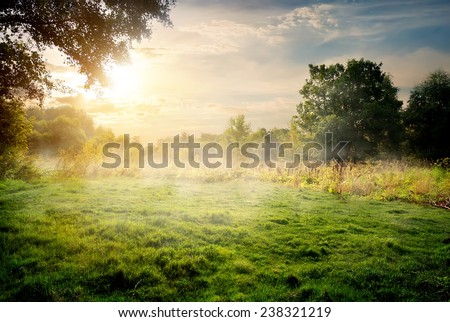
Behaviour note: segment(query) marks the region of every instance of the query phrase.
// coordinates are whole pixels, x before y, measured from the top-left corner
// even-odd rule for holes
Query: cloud
[[[237,115],[240,114],[244,114],[248,113],[248,109],[247,108],[242,106],[224,105],[216,103],[207,103],[206,106],[207,110],[211,112],[212,111],[218,111],[218,112],[227,114],[231,116]]]
[[[120,111],[114,103],[110,102],[106,103],[103,103],[91,105],[87,108],[88,113],[91,114],[108,114],[119,113]]]
[[[285,34],[294,29],[300,28],[322,33],[323,35],[330,33],[333,29],[338,27],[338,21],[329,11],[335,8],[331,5],[322,4],[309,7],[299,7],[284,14],[276,16],[271,16],[268,12],[264,19],[259,18],[256,22],[250,21],[245,23],[222,19],[213,19],[209,21],[180,27],[178,29],[182,32],[200,35],[204,38],[197,41],[204,42],[206,38],[206,43],[198,43],[192,48],[194,52],[199,53],[221,54],[230,53],[238,53],[242,48],[253,44],[257,41],[266,45],[276,45],[286,40]]]
[[[261,33],[259,29],[247,24],[237,23],[232,21],[226,20],[212,20],[209,22],[187,27],[181,27],[180,30],[186,32],[192,32],[207,36],[208,37],[213,39],[234,38],[241,38],[249,36],[261,36]]]
[[[399,47],[399,39],[401,38],[412,44],[427,41],[417,32],[423,29],[437,27],[447,29],[450,25],[448,18],[450,14],[450,6],[444,2],[432,2],[391,1],[387,2],[376,2],[346,3],[327,5],[329,13],[333,20],[337,22],[336,26],[328,36],[326,40],[353,38],[354,42],[375,42],[378,44],[387,44],[391,43],[394,47]],[[411,35],[410,39],[406,39],[405,34],[411,30]],[[428,36],[432,35],[432,32],[427,32]]]
[[[273,10],[277,8],[281,8],[288,9],[295,7],[301,4],[306,5],[312,1],[306,0],[248,0],[244,1],[240,0],[229,0],[225,1],[221,0],[186,0],[182,2],[190,6],[207,7],[220,7],[228,9],[232,8],[235,10],[253,10],[268,9]]]
[[[285,14],[275,18],[281,22],[275,26],[275,28],[282,29],[288,29],[295,28],[301,26],[311,27],[316,30],[323,32],[327,32],[332,28],[338,27],[338,20],[331,15],[329,11],[334,8],[332,5],[324,4],[319,5],[315,5],[310,7],[300,7],[295,9]]]
[[[229,117],[244,113],[255,129],[259,127],[286,127],[288,122],[301,98],[298,91],[309,77],[308,63],[321,64],[343,63],[352,58],[363,58],[383,63],[383,70],[391,74],[395,85],[401,88],[400,99],[407,99],[410,88],[424,79],[428,73],[440,67],[448,70],[450,63],[450,44],[447,40],[450,29],[450,7],[448,3],[398,0],[377,2],[359,1],[329,1],[325,3],[309,0],[271,0],[227,1],[185,0],[175,7],[171,15],[174,28],[155,28],[151,39],[136,45],[131,55],[140,79],[132,95],[97,105],[89,105],[86,110],[100,123],[111,126],[116,133],[132,132],[143,137],[147,135],[162,136],[182,132],[202,132],[219,133],[225,129]],[[70,97],[59,101],[69,104]],[[82,86],[82,78],[73,83]],[[56,67],[60,63],[51,61]]]
[[[133,48],[132,55],[132,61],[141,60],[150,60],[154,63],[160,64],[166,62],[172,62],[176,53],[173,49],[158,47],[153,47],[145,45],[140,44],[140,45]]]
[[[422,81],[432,72],[438,69],[443,69],[450,73],[450,53],[445,53],[429,48],[420,48],[415,51],[401,56],[395,55],[389,56],[383,59],[383,65],[393,75],[395,84],[400,87],[412,88]]]
[[[255,39],[265,40],[271,42],[276,39],[270,36],[266,29],[259,27],[227,20],[212,20],[210,21],[194,25],[180,27],[179,30],[186,33],[191,33],[203,36],[203,39],[199,39],[200,45],[193,47],[191,52],[202,53],[221,54],[239,52],[242,47],[246,45],[246,40],[251,39]]]
[[[204,133],[221,133],[225,128],[230,117],[243,113],[255,129],[261,127],[271,128],[275,126],[280,127],[286,127],[289,119],[295,111],[296,100],[282,97],[265,101],[252,103],[248,102],[242,102],[234,104],[225,104],[218,101],[193,100],[172,96],[159,96],[150,101],[124,103],[113,101],[104,100],[100,102],[95,100],[88,102],[85,111],[92,116],[97,124],[113,128],[116,134],[130,133],[139,136],[144,139],[173,135],[184,132],[199,134]]]
[[[74,96],[56,96],[52,98],[51,102],[48,103],[50,104],[60,104],[72,106],[78,108],[83,108],[86,106],[87,102],[82,94],[78,94]]]
[[[399,97],[406,106],[410,93],[411,89],[426,79],[427,76],[432,72],[438,69],[442,69],[450,73],[450,53],[443,52],[430,48],[420,48],[415,51],[401,56],[395,55],[387,56],[383,61],[383,68],[393,76],[394,85],[400,88]]]

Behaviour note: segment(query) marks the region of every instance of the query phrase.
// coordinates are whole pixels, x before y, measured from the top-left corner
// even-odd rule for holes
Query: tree
[[[27,150],[27,138],[31,131],[31,125],[26,118],[22,102],[18,100],[7,100],[1,97],[0,98],[0,179],[11,177],[14,177],[20,169],[20,161]]]
[[[275,142],[281,143],[286,142],[290,142],[290,134],[289,129],[285,128],[279,128],[273,127],[269,132],[271,135],[271,140]]]
[[[106,0],[100,1],[78,0],[2,0],[0,6],[0,97],[22,97],[42,100],[45,94],[54,85],[42,57],[42,51],[47,48],[55,48],[65,54],[70,65],[77,66],[80,72],[87,76],[86,88],[97,82],[103,85],[107,83],[106,70],[110,64],[128,61],[129,51],[132,41],[138,41],[151,35],[151,21],[155,19],[166,25],[170,25],[169,12],[176,0]]]
[[[68,64],[78,67],[79,72],[87,76],[86,88],[98,83],[102,85],[107,84],[107,68],[114,63],[129,61],[129,50],[133,41],[138,41],[151,35],[151,22],[156,19],[166,25],[170,25],[169,12],[176,0],[104,0],[100,1],[80,0],[1,0],[0,5],[0,77],[1,131],[9,134],[13,138],[6,140],[2,137],[1,168],[3,172],[13,170],[12,161],[19,151],[24,151],[23,140],[23,133],[28,124],[19,110],[24,107],[18,100],[36,99],[42,105],[45,96],[56,84],[51,78],[42,54],[45,49],[55,48],[65,55]],[[56,123],[63,127],[69,124],[73,130],[69,137],[81,137],[81,132],[76,134],[77,124],[71,124],[69,120],[62,118]]]
[[[448,132],[450,128],[450,74],[442,70],[439,70],[432,73],[420,84],[413,88],[410,95],[407,108],[403,114],[404,123],[406,128],[407,141],[412,153],[419,157],[429,159],[438,159],[450,156],[450,142],[448,139]]]
[[[47,91],[53,88],[53,84],[51,80],[49,72],[46,70],[45,63],[41,56],[35,51],[31,51],[24,43],[15,43],[10,39],[5,39],[0,44],[0,97],[12,99],[13,98],[21,98],[36,99],[42,102]],[[2,36],[0,36],[1,41]]]
[[[323,140],[325,132],[333,132],[334,141],[350,141],[352,157],[363,158],[382,152],[395,151],[399,146],[402,135],[402,129],[400,117],[400,110],[403,103],[397,99],[398,88],[394,87],[389,76],[380,69],[382,65],[364,59],[356,60],[352,59],[348,61],[346,66],[339,64],[324,66],[309,65],[310,77],[300,91],[304,101],[297,106],[298,115],[296,119],[304,137],[308,139]]]
[[[72,148],[76,150],[80,150],[87,140],[93,137],[95,133],[95,127],[92,118],[87,115],[84,111],[71,107],[59,107],[46,109],[32,108],[27,110],[27,117],[32,121],[33,127],[33,132],[28,138],[28,144],[30,153],[48,156],[56,156],[61,150],[65,150]]]
[[[257,130],[249,134],[248,138],[249,142],[264,142],[264,138],[268,133],[268,131],[264,128],[258,128]]]
[[[249,135],[251,130],[250,123],[246,122],[245,117],[243,114],[239,114],[236,118],[230,118],[229,125],[229,126],[225,131],[225,136],[229,143],[230,142],[235,142],[242,143]]]

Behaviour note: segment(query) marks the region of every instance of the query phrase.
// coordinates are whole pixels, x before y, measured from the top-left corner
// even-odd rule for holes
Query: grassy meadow
[[[0,182],[0,301],[450,301],[450,215],[445,209],[396,201],[384,201],[343,194],[335,194],[243,176],[218,182],[188,178],[136,178],[60,179],[44,178],[31,182],[8,180]]]

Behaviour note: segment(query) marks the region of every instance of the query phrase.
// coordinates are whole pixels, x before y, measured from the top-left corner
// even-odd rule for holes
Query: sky
[[[98,94],[82,90],[84,78],[72,69],[63,66],[62,59],[50,51],[47,55],[49,65],[56,78],[64,79],[76,91],[70,94],[54,95],[51,106],[70,105],[83,109],[94,118],[95,123],[112,129],[117,135],[127,133],[148,141],[185,132],[198,135],[203,132],[222,134],[230,118],[243,113],[254,131],[259,128],[287,127],[301,99],[299,91],[309,76],[308,64],[326,64],[345,63],[350,59],[368,59],[382,64],[383,71],[391,75],[394,85],[399,88],[399,97],[406,107],[410,90],[425,79],[430,72],[439,69],[450,71],[450,1],[363,1],[227,0],[179,0],[171,13],[172,29],[154,23],[152,38],[133,45],[131,65],[115,67],[111,74],[114,85]]]

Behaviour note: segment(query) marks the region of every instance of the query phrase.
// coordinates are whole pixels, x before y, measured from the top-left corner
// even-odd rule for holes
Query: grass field
[[[177,179],[154,179],[113,178],[92,180],[57,180],[45,179],[32,183],[17,181],[0,181],[0,301],[406,301],[450,301],[450,216],[447,210],[398,202],[372,201],[357,197],[345,197],[245,178],[214,183]]]

